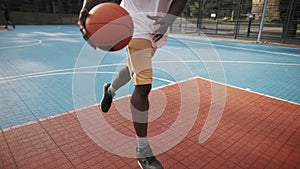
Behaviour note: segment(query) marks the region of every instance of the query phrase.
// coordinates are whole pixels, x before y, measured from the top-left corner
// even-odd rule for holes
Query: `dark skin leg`
[[[147,135],[148,121],[148,113],[149,105],[148,96],[151,90],[152,85],[150,84],[146,84],[148,85],[136,85],[130,101],[131,103],[131,110],[133,118],[133,123],[137,136],[142,137],[146,137]],[[127,66],[121,70],[116,78],[113,82],[112,84],[113,88],[117,90],[118,89],[130,81],[130,74]]]
[[[117,90],[119,89],[119,88],[123,86],[130,81],[131,77],[130,79],[130,75],[129,70],[127,66],[126,66],[121,70],[120,70],[118,75],[114,81],[113,80],[112,87]]]
[[[146,137],[147,135],[148,121],[148,117],[149,103],[148,96],[151,90],[152,85],[151,84],[148,84],[144,85],[136,85],[133,93],[131,97],[131,109],[133,120],[134,127],[137,135],[139,137]]]

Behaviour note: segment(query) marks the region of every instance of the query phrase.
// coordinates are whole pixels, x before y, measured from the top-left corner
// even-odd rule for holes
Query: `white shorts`
[[[151,7],[150,7],[146,9],[142,7],[139,6],[139,2],[134,0],[124,0],[121,2],[121,6],[127,10],[132,18],[134,26],[134,31],[133,38],[141,38],[149,40],[152,44],[152,47],[157,48],[161,47],[166,43],[169,31],[157,42],[154,42],[152,38],[152,34],[155,30],[157,26],[153,25],[154,21],[148,18],[147,15],[154,16],[160,15],[160,16],[164,14],[158,14],[157,12],[153,12],[154,8],[151,12]],[[143,0],[141,0],[146,2],[140,2],[141,3],[148,3],[155,2],[157,1]]]

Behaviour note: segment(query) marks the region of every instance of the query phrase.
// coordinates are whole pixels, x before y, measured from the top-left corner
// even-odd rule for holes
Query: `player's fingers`
[[[85,24],[86,19],[89,14],[87,9],[82,9],[80,12],[78,20],[78,23],[77,23],[82,34],[84,40],[88,42],[89,45],[95,49],[97,48],[92,44],[90,40],[89,41],[90,36],[86,29]]]
[[[85,41],[86,39],[86,42],[89,38],[89,36],[85,28],[80,26],[80,30]]]
[[[91,43],[91,41],[89,39],[90,37],[86,30],[87,29],[81,28],[80,29],[80,30],[83,36],[83,39],[88,42],[89,45],[95,49],[97,48]]]
[[[153,16],[147,15],[148,18],[155,21],[153,24],[155,25],[160,24],[161,24],[162,21],[161,20],[162,17],[158,16]]]
[[[80,29],[80,30],[82,33],[84,37],[85,40],[87,36],[88,38],[87,32],[85,28],[85,23],[86,19],[89,14],[88,15],[88,10],[84,8],[84,9],[81,10],[79,14],[78,23],[77,23]]]
[[[82,9],[79,14],[78,23],[79,26],[81,26],[85,27],[85,21],[87,17],[89,14],[87,9]]]
[[[84,38],[89,45],[93,48],[96,49],[96,48],[93,44],[89,39],[89,38],[84,37]]]
[[[97,48],[89,41],[87,41],[92,48],[95,49]]]
[[[153,36],[153,40],[156,42],[160,40],[163,36],[163,34],[154,34]]]
[[[148,18],[152,20],[157,20],[161,17],[158,16],[155,16],[147,15]]]

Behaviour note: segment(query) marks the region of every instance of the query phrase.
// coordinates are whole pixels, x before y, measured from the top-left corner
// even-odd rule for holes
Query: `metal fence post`
[[[266,12],[268,1],[269,0],[265,0],[264,3],[264,5],[262,13],[260,25],[259,32],[257,40],[257,43],[261,43],[261,38],[264,24],[264,20]]]
[[[216,14],[217,12],[216,19],[216,30],[215,34],[218,34],[218,31],[219,27],[218,29],[219,23],[219,19],[220,11],[220,7],[221,3],[220,5],[220,0],[217,0],[218,6],[217,5],[217,10]]]
[[[290,0],[289,3],[287,11],[288,9],[288,15],[287,15],[284,23],[285,27],[283,30],[282,38],[282,42],[285,43],[287,42],[287,37],[288,39],[290,28],[291,30],[291,25],[293,17],[293,14],[295,6],[295,0]]]
[[[244,0],[238,0],[237,6],[236,8],[237,12],[236,16],[235,20],[236,19],[235,23],[234,34],[234,39],[237,39],[238,33],[239,35],[240,23],[241,12],[241,8],[243,1]]]
[[[197,27],[198,35],[200,35],[201,28],[202,26],[203,12],[203,0],[198,0],[199,6],[199,8],[197,20]]]

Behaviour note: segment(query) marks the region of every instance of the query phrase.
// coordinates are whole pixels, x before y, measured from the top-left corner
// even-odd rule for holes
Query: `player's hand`
[[[87,9],[84,8],[80,11],[78,21],[78,25],[82,34],[84,39],[95,49],[96,49],[96,47],[90,43],[89,38],[90,36],[86,29],[85,24],[86,19],[89,14],[87,13],[89,13]]]
[[[88,10],[84,8],[84,9],[81,10],[79,14],[78,23],[78,25],[82,34],[84,39],[87,40],[88,40],[89,36],[86,30],[85,26],[85,22],[88,15]]]
[[[159,25],[159,27],[153,32],[152,37],[153,35],[153,40],[156,42],[160,40],[164,35],[167,31],[169,26],[173,23],[176,18],[176,16],[170,15],[166,15],[165,17],[159,16],[151,16],[147,15],[148,18],[155,21],[153,24],[155,25]]]

